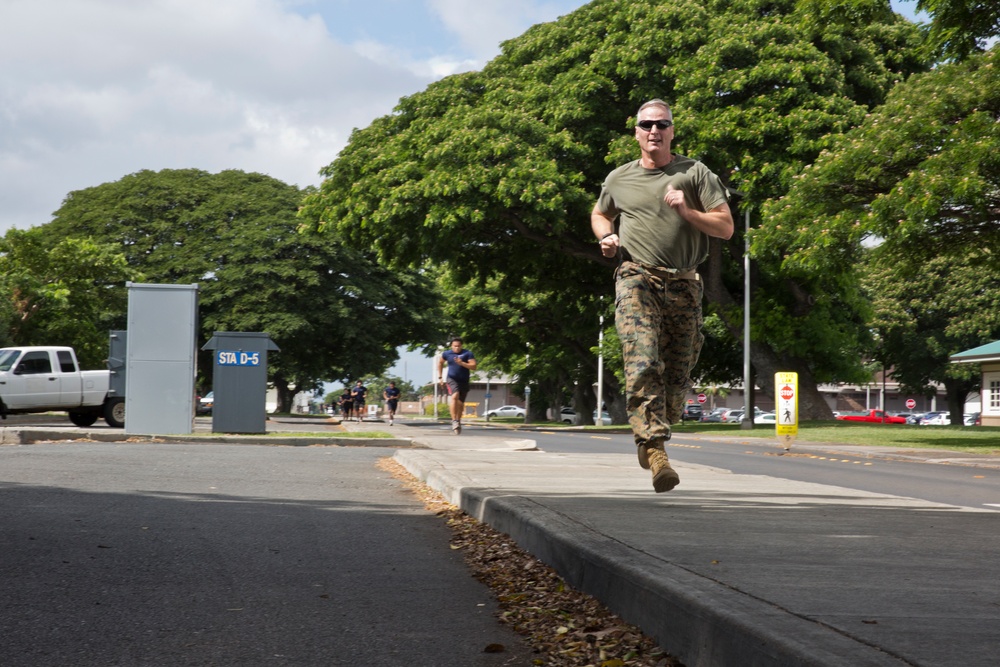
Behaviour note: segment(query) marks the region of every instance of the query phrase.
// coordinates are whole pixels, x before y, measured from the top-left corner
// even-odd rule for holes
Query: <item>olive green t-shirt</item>
[[[689,269],[697,266],[707,258],[709,237],[691,225],[663,200],[669,184],[684,192],[685,200],[689,207],[705,212],[728,202],[728,193],[718,177],[700,162],[680,155],[675,155],[671,163],[661,168],[651,169],[643,168],[638,160],[626,164],[612,171],[604,182],[598,202],[598,209],[610,219],[618,218],[619,236],[623,248],[627,250],[634,261],[651,266],[678,269]]]

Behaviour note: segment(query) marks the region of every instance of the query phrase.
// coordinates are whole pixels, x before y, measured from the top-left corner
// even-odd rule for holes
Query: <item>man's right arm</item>
[[[606,257],[614,257],[617,253],[620,242],[619,236],[614,230],[614,219],[600,209],[598,204],[596,204],[591,214],[591,222],[592,230],[600,245],[602,255]]]

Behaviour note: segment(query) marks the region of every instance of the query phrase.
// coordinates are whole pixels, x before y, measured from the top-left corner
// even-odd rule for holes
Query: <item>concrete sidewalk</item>
[[[427,447],[398,451],[394,456],[409,471],[474,516],[515,538],[520,545],[554,567],[572,586],[589,593],[652,636],[689,667],[902,666],[993,667],[1000,644],[1000,580],[994,570],[1000,546],[1000,513],[763,476],[733,474],[725,470],[675,462],[683,483],[671,493],[656,495],[632,454],[556,454],[514,448],[503,438],[416,434],[414,442]]]
[[[994,570],[1000,550],[1000,513],[757,475],[737,475],[721,469],[683,463],[683,454],[670,452],[683,482],[669,494],[654,494],[632,451],[619,454],[557,454],[537,451],[528,431],[454,436],[443,426],[407,427],[367,422],[343,425],[346,430],[381,430],[398,434],[398,439],[353,441],[353,446],[392,446],[398,462],[471,515],[510,535],[524,548],[555,568],[572,586],[589,593],[654,638],[689,667],[993,667],[1000,644],[1000,579]],[[309,438],[309,444],[344,445],[342,429],[321,422],[268,422],[267,444],[308,444],[283,435],[283,431],[329,432],[329,437]],[[796,450],[962,463],[957,454],[798,444]],[[999,466],[997,459],[979,458],[966,464]],[[10,433],[4,441],[28,441],[29,435]],[[58,440],[69,436],[61,429],[49,429]],[[112,438],[116,430],[99,429],[100,436]],[[241,441],[245,438],[221,436],[222,442]],[[67,428],[81,438],[91,433]]]

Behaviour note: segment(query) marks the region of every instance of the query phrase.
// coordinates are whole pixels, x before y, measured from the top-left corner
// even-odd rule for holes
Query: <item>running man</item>
[[[445,382],[449,396],[449,408],[452,419],[452,429],[456,435],[461,434],[461,417],[464,411],[465,400],[468,394],[470,379],[470,371],[477,369],[477,362],[472,352],[462,348],[462,338],[456,337],[451,340],[450,349],[442,353],[439,363],[438,370],[439,382]],[[447,376],[441,375],[447,364]]]
[[[394,381],[390,381],[389,385],[383,390],[383,397],[385,401],[389,419],[389,425],[393,426],[394,416],[398,405],[398,401],[401,391],[396,387],[396,383]]]
[[[349,389],[345,387],[344,390],[339,399],[339,403],[341,410],[342,421],[350,421],[353,413],[353,402],[352,395]]]
[[[357,417],[357,421],[361,422],[363,419],[365,408],[367,387],[364,386],[361,380],[358,380],[351,391],[355,413]]]

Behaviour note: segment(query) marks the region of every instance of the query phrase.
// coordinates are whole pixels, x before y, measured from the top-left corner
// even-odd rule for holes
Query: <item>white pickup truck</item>
[[[20,347],[0,348],[0,416],[5,420],[8,414],[38,413],[52,411],[67,411],[72,422],[78,426],[85,427],[93,424],[102,416],[111,427],[123,427],[125,416],[125,396],[109,396],[110,370],[81,371],[73,349],[69,347],[46,346],[42,347]]]

